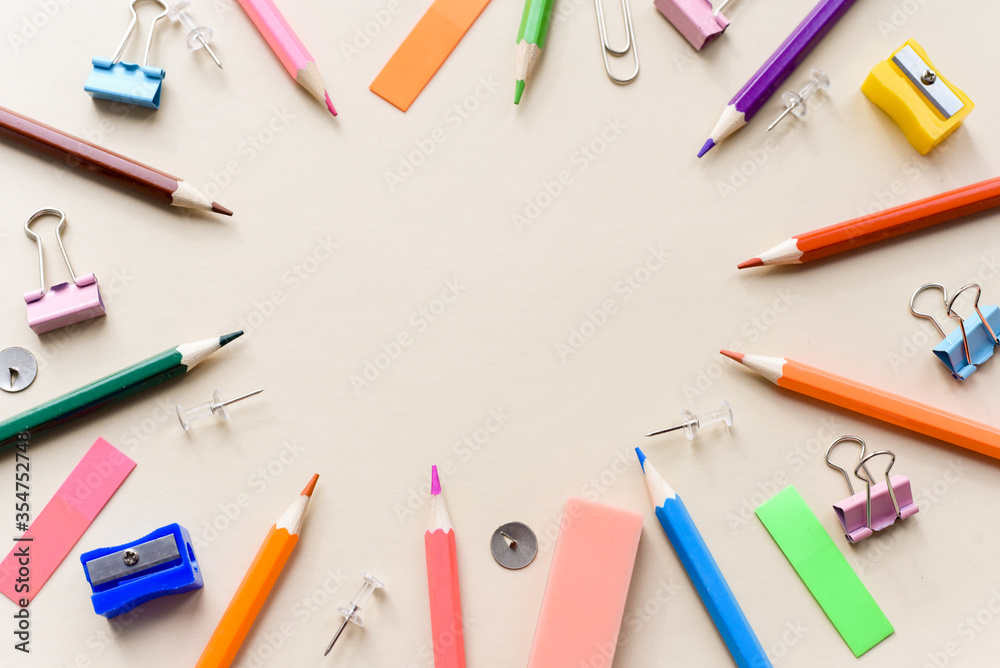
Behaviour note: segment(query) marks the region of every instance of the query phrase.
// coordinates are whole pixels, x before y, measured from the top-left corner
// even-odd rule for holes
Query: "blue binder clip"
[[[95,612],[108,618],[120,615],[147,601],[167,595],[183,593],[203,587],[203,577],[194,554],[189,531],[175,523],[160,528],[135,541],[117,546],[97,549],[82,554],[80,558],[87,578],[92,588],[92,602]]]
[[[122,102],[133,105],[155,109],[159,108],[162,83],[165,73],[164,69],[148,66],[152,40],[157,21],[168,14],[168,5],[162,0],[148,0],[156,3],[163,7],[163,11],[154,18],[149,30],[142,65],[122,61],[121,58],[138,21],[135,5],[147,0],[132,0],[130,4],[131,22],[112,59],[96,57],[92,59],[93,68],[85,83],[85,91],[95,98]]]
[[[955,379],[962,381],[968,378],[977,368],[991,357],[996,346],[1000,345],[996,333],[1000,328],[1000,308],[995,305],[980,307],[981,285],[971,282],[959,289],[949,300],[945,288],[940,284],[926,284],[917,289],[910,298],[910,310],[913,315],[930,320],[944,339],[934,347],[933,352],[948,368]],[[914,307],[914,301],[921,292],[933,288],[941,290],[948,317],[959,322],[959,327],[946,335],[934,317],[929,314],[916,311]],[[975,313],[964,320],[954,309],[955,302],[962,293],[970,289],[976,289],[974,305]]]

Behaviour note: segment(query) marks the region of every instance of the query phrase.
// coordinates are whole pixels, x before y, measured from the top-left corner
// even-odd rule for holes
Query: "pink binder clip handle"
[[[101,297],[96,277],[92,274],[78,277],[73,270],[62,240],[61,234],[66,225],[66,216],[60,209],[46,208],[38,211],[31,215],[24,225],[26,235],[38,244],[40,288],[24,295],[29,326],[37,335],[89,319],[105,315],[106,310]],[[56,229],[56,237],[62,254],[73,280],[73,283],[65,282],[46,289],[42,246],[39,236],[30,229],[30,224],[36,219],[45,215],[52,215],[61,217]]]
[[[891,451],[881,450],[865,456],[865,444],[862,439],[852,436],[845,436],[837,439],[828,447],[826,459],[828,465],[838,470],[843,474],[852,495],[833,505],[849,543],[856,543],[891,525],[897,520],[903,520],[918,512],[918,508],[913,499],[909,478],[899,475],[889,477],[896,456]],[[855,494],[847,471],[830,460],[830,452],[839,442],[854,441],[861,445],[860,463],[854,469],[855,477],[866,482],[866,490]],[[885,471],[885,481],[876,484],[867,466],[868,459],[887,454],[891,459]]]

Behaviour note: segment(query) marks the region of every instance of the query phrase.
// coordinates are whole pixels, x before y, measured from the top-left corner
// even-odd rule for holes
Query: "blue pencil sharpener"
[[[121,545],[93,550],[82,554],[80,559],[92,591],[91,599],[96,613],[109,618],[122,614],[147,601],[167,595],[183,593],[204,587],[203,577],[195,556],[189,532],[183,527],[175,523],[160,528],[135,541]]]

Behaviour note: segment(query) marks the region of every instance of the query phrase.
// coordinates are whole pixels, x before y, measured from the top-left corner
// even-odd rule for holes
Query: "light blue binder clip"
[[[913,315],[930,320],[944,339],[934,347],[933,352],[949,369],[953,377],[961,381],[967,379],[977,368],[991,357],[996,346],[1000,345],[996,333],[1000,328],[1000,308],[995,305],[980,307],[981,286],[974,282],[961,287],[949,301],[945,288],[940,284],[925,284],[916,290],[910,299],[910,310]],[[929,314],[915,311],[914,302],[919,293],[932,287],[941,290],[948,318],[959,321],[959,327],[946,335],[934,317]],[[974,314],[965,320],[955,311],[954,306],[957,299],[963,292],[970,289],[975,289]]]
[[[95,98],[122,102],[133,105],[155,109],[159,108],[162,83],[165,73],[164,69],[148,66],[152,40],[157,21],[168,14],[168,6],[163,0],[133,0],[130,4],[131,22],[112,59],[96,57],[92,59],[93,68],[85,84],[85,90]],[[157,15],[150,26],[142,66],[120,60],[139,20],[134,6],[145,1],[151,1],[163,7],[163,12]]]

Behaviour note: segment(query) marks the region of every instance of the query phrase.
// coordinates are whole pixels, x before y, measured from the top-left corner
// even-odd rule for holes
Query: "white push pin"
[[[349,622],[363,628],[364,621],[360,614],[361,610],[365,606],[375,590],[385,586],[379,580],[367,573],[362,573],[364,581],[360,589],[351,601],[350,606],[337,609],[344,616],[344,620],[323,655],[328,655],[346,627]]]
[[[177,412],[179,420],[183,429],[187,431],[191,423],[197,420],[208,417],[215,414],[224,420],[230,420],[230,415],[227,406],[234,403],[249,397],[263,392],[262,388],[227,401],[223,401],[220,393],[217,389],[213,394],[212,401],[199,405],[185,411],[180,405],[177,405]]]
[[[724,421],[728,427],[733,425],[733,414],[729,403],[723,399],[720,409],[704,415],[696,415],[685,409],[681,414],[684,421],[680,424],[671,427],[645,434],[649,437],[681,429],[683,428],[688,439],[693,441],[699,429],[714,423]]]
[[[180,22],[189,32],[187,36],[187,45],[190,50],[194,51],[204,48],[221,70],[222,65],[208,44],[211,40],[213,35],[211,28],[203,26],[197,26],[188,13],[190,3],[186,0],[182,0],[173,4],[168,11],[168,16],[171,20]]]
[[[786,91],[781,98],[786,107],[785,111],[767,128],[767,132],[773,128],[790,112],[801,119],[807,115],[806,101],[814,94],[820,90],[827,90],[830,86],[830,79],[824,72],[817,68],[813,68],[810,72],[811,79],[798,94],[791,91]]]

